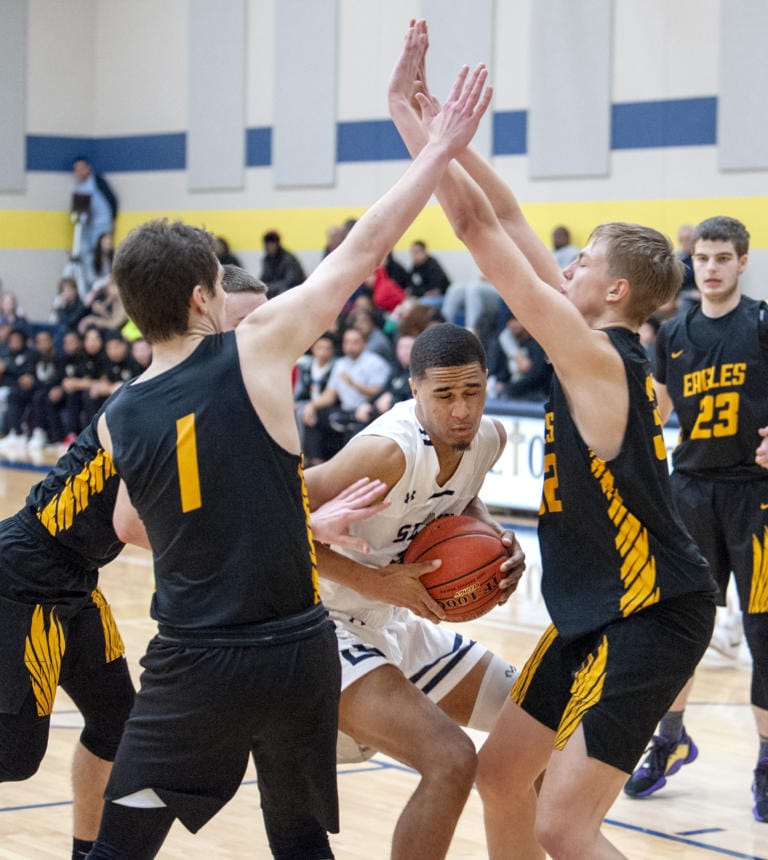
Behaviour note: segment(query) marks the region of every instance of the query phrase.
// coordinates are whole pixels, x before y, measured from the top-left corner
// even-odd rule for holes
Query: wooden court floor
[[[749,661],[744,650],[735,662],[708,652],[700,668],[685,723],[700,749],[699,759],[676,775],[659,795],[645,800],[617,799],[606,820],[605,833],[628,857],[640,860],[744,858],[768,858],[768,824],[755,823],[751,811],[751,771],[756,753],[756,737],[749,705]],[[71,797],[69,762],[81,723],[77,712],[61,691],[56,702],[47,756],[37,774],[26,782],[0,784],[0,859],[5,860],[45,860],[70,857]],[[389,759],[378,755],[365,764],[340,766],[341,833],[331,838],[337,860],[385,860],[389,855],[391,833],[400,810],[417,783],[417,775]],[[176,823],[158,856],[170,860],[268,858],[254,773],[251,766],[238,793],[217,817],[193,837]],[[138,660],[155,627],[147,615],[152,583],[150,558],[146,552],[130,547],[102,573],[101,587],[111,603],[124,638],[135,681],[138,677]],[[461,625],[462,629],[517,665],[522,665],[546,623],[546,614],[532,590],[522,587],[515,598],[483,619]],[[450,860],[486,858],[480,800],[473,790],[460,821],[449,854]],[[18,463],[12,467],[0,465],[0,516],[17,511],[29,486],[43,476]],[[484,741],[481,733],[471,733],[478,746]]]

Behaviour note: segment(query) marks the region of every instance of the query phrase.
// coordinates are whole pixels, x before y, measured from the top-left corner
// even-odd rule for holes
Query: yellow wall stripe
[[[579,202],[526,203],[523,208],[533,228],[545,242],[549,243],[552,228],[558,224],[568,225],[576,244],[585,244],[591,229],[599,223],[610,220],[631,221],[648,224],[674,237],[680,224],[697,222],[714,214],[728,214],[745,222],[750,230],[753,249],[768,248],[768,197],[738,197],[734,198],[710,198],[638,200],[603,200]],[[261,236],[268,228],[290,233],[290,248],[301,251],[319,251],[324,245],[326,227],[360,215],[366,207],[345,207],[298,209],[172,210],[122,211],[118,219],[117,239],[121,238],[133,227],[153,218],[167,217],[206,227],[211,231],[224,235],[235,251],[261,250]],[[0,210],[0,248],[68,250],[71,246],[72,226],[66,212]],[[414,238],[424,238],[433,250],[463,250],[440,207],[432,204],[424,210],[397,247],[404,250]]]

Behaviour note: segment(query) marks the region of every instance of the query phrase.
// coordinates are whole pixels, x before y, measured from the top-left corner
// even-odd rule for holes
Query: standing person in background
[[[714,622],[713,584],[705,562],[675,510],[650,369],[635,332],[644,319],[679,289],[682,271],[668,239],[651,228],[616,222],[597,227],[579,258],[562,272],[528,224],[514,195],[486,161],[467,147],[445,173],[435,193],[455,231],[521,323],[548,353],[555,374],[545,419],[545,465],[539,532],[543,571],[542,592],[552,623],[526,664],[479,755],[477,783],[483,802],[489,853],[492,858],[589,858],[622,856],[601,831],[602,822],[661,716],[685,683],[708,645]],[[438,105],[425,86],[426,23],[413,22],[390,85],[390,113],[412,155],[424,145],[423,125]],[[414,95],[423,119],[413,108]]]
[[[113,232],[118,207],[116,195],[110,185],[102,175],[96,175],[89,160],[84,156],[78,156],[73,161],[73,172],[74,182],[73,193],[72,216],[81,223],[80,260],[82,261],[86,288],[90,288],[96,278],[93,263],[99,237],[103,234]]]
[[[428,144],[394,187],[367,210],[341,245],[318,265],[305,283],[266,303],[243,320],[234,333],[222,334],[224,303],[221,271],[208,234],[177,222],[150,222],[129,233],[117,253],[114,273],[129,314],[153,347],[152,363],[140,378],[123,389],[99,423],[99,433],[126,487],[116,510],[119,534],[143,522],[155,554],[155,589],[152,612],[160,632],[149,644],[136,703],[125,728],[105,796],[107,801],[92,859],[155,857],[176,817],[195,832],[233,796],[253,753],[270,847],[276,858],[332,858],[327,831],[337,831],[336,752],[339,674],[335,635],[319,597],[316,564],[290,388],[294,363],[339,314],[346,300],[423,208],[453,156],[469,142],[488,104],[490,93],[483,95],[485,75],[478,71],[467,81],[467,69],[459,75],[444,109],[430,122]],[[226,384],[235,369],[243,384]]]
[[[578,256],[579,248],[571,243],[570,232],[565,226],[556,226],[552,233],[552,252],[558,265],[561,270],[566,268]]]
[[[301,264],[296,256],[281,245],[281,237],[277,231],[271,230],[264,234],[263,239],[264,253],[262,260],[261,280],[268,286],[268,298],[272,298],[302,283],[306,278]]]
[[[672,490],[682,518],[707,559],[720,590],[721,605],[733,571],[743,615],[744,632],[752,655],[751,703],[759,741],[753,784],[754,819],[768,822],[768,557],[768,469],[754,458],[760,429],[768,423],[768,305],[742,295],[739,283],[748,261],[749,235],[743,224],[734,218],[719,216],[703,220],[693,232],[693,267],[701,301],[662,325],[657,338],[656,390],[662,422],[675,410],[680,424],[680,442],[673,452]],[[684,711],[692,684],[692,678],[662,719],[646,758],[626,783],[624,792],[633,797],[645,797],[664,787],[668,778],[697,757],[697,747],[683,726]]]

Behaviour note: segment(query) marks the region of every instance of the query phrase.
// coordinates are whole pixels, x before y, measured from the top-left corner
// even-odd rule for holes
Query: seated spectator
[[[331,225],[326,228],[325,234],[326,236],[326,242],[323,251],[323,258],[329,254],[339,246],[345,237],[344,229],[338,225]]]
[[[685,270],[681,287],[678,297],[679,313],[685,313],[693,306],[700,302],[701,296],[695,282],[692,257],[694,243],[693,239],[694,227],[690,224],[684,224],[679,227],[677,232],[678,246],[677,256],[684,265]]]
[[[409,273],[409,282],[406,292],[423,303],[433,304],[439,308],[450,282],[449,278],[438,261],[428,254],[425,242],[419,240],[412,243],[410,249],[412,264]]]
[[[137,372],[140,373],[148,367],[151,362],[152,354],[151,344],[142,337],[130,341],[130,346],[131,356],[137,368]]]
[[[106,338],[104,345],[105,359],[101,376],[93,381],[86,393],[84,399],[84,407],[86,416],[94,416],[109,396],[116,391],[127,381],[140,373],[141,369],[133,360],[130,350],[130,345],[121,335],[113,333]]]
[[[378,355],[366,349],[365,336],[355,328],[349,328],[343,333],[342,346],[342,356],[335,361],[325,390],[306,404],[302,416],[304,427],[304,455],[309,466],[326,461],[340,449],[348,438],[348,425],[354,421],[354,413],[357,407],[380,392],[390,376],[390,365]]]
[[[488,351],[491,338],[497,334],[500,325],[499,314],[504,304],[497,291],[482,275],[475,281],[464,283],[452,283],[447,289],[440,312],[446,321],[455,324],[462,324],[476,334]]]
[[[386,362],[390,363],[394,361],[394,350],[392,341],[379,325],[374,313],[363,308],[355,308],[348,314],[346,322],[348,327],[354,328],[361,332],[366,342],[365,350],[375,353],[383,358]]]
[[[370,287],[372,291],[371,299],[377,308],[386,313],[393,311],[405,299],[405,290],[389,275],[385,265],[380,265],[366,281],[366,285]]]
[[[397,323],[397,332],[401,335],[411,335],[415,337],[431,325],[444,321],[440,311],[434,306],[423,304],[412,298],[407,298],[390,317]]]
[[[293,395],[301,445],[303,449],[303,430],[304,426],[303,415],[305,406],[311,401],[315,400],[326,388],[336,356],[336,344],[332,334],[328,332],[317,339],[308,353],[301,357],[297,363]]]
[[[566,268],[579,255],[579,248],[572,244],[569,231],[565,226],[559,226],[554,228],[552,235],[552,242],[553,254],[561,270]]]
[[[407,270],[394,256],[392,251],[385,257],[384,267],[388,276],[405,291],[408,287],[409,283],[409,275]]]
[[[548,399],[552,374],[552,368],[543,349],[513,315],[508,320],[505,328],[492,343],[491,351],[488,357],[489,373],[489,387],[491,396],[503,399],[515,399],[542,402]]]
[[[297,256],[282,247],[280,235],[272,229],[263,235],[264,254],[262,258],[261,280],[267,285],[269,299],[305,281],[305,274]]]
[[[50,421],[51,415],[48,408],[49,391],[56,385],[59,363],[59,358],[55,346],[53,335],[48,330],[41,330],[36,333],[34,340],[34,381],[29,398],[29,427],[30,435],[28,447],[33,450],[40,450],[50,441],[58,441],[60,431],[57,423],[51,426]]]
[[[217,235],[214,239],[214,252],[222,266],[227,265],[233,265],[242,268],[242,262],[235,254],[231,252],[230,247],[226,239]]]
[[[374,398],[360,405],[355,411],[354,417],[361,427],[366,425],[382,414],[390,409],[397,403],[411,398],[409,362],[411,350],[415,337],[411,335],[403,335],[398,338],[395,346],[396,354],[396,360],[392,367],[392,373],[383,390]]]
[[[8,354],[0,363],[0,385],[2,389],[3,424],[2,431],[5,437],[0,442],[0,448],[4,453],[9,448],[26,443],[26,415],[22,405],[25,391],[32,389],[34,382],[34,351],[28,346],[26,330],[13,328],[8,335]]]
[[[127,314],[119,294],[117,287],[110,274],[103,283],[97,285],[86,295],[85,302],[88,312],[80,321],[78,325],[78,329],[82,335],[90,328],[96,327],[102,331],[105,337],[109,334],[118,333],[128,320]]]
[[[70,331],[63,335],[62,350],[58,353],[56,378],[48,393],[47,406],[48,424],[49,428],[58,428],[58,439],[67,447],[74,441],[78,434],[81,426],[80,415],[81,398],[79,393],[70,397],[65,389],[64,380],[77,377],[81,374],[84,364],[83,339],[77,331]],[[55,435],[49,435],[50,441],[55,441]]]
[[[14,293],[5,290],[0,296],[0,339],[6,341],[11,330],[15,329],[23,332],[28,337],[30,333],[30,327],[28,321],[19,307],[17,298]]]
[[[57,326],[57,338],[59,343],[63,343],[63,337],[66,332],[76,331],[81,320],[87,315],[88,311],[78,292],[77,283],[73,277],[62,277],[59,282],[57,294],[54,299],[50,321]]]
[[[49,331],[41,330],[35,336],[33,349],[26,345],[15,355],[14,364],[16,375],[15,382],[10,385],[7,398],[7,422],[10,430],[9,437],[12,442],[26,442],[33,449],[41,449],[48,441],[47,425],[45,403],[48,391],[54,382],[56,373],[56,355],[53,337]]]
[[[83,337],[83,352],[73,375],[62,380],[65,397],[65,408],[74,415],[78,433],[83,430],[97,412],[93,407],[93,402],[88,395],[93,385],[107,375],[107,359],[104,349],[104,337],[100,328],[94,326],[87,329]]]

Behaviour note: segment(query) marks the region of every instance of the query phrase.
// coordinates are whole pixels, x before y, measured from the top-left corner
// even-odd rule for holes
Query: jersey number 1
[[[202,506],[198,463],[194,412],[177,419],[176,423],[177,437],[176,447],[181,503],[182,512],[187,512],[198,509]]]

